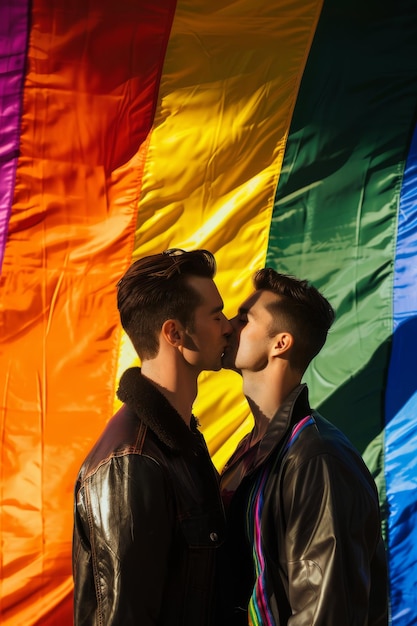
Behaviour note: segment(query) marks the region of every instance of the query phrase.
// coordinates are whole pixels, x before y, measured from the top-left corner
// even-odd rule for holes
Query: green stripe
[[[248,610],[250,618],[250,619],[249,623],[253,626],[262,626],[261,621],[260,623],[259,619],[255,606],[254,606],[252,598],[251,598],[249,603]]]
[[[382,455],[374,451],[382,443],[376,439],[384,427],[383,397],[392,328],[392,296],[393,262],[399,194],[417,97],[417,38],[412,26],[415,9],[414,0],[391,3],[363,1],[332,0],[325,3],[308,61],[295,108],[280,180],[276,194],[266,263],[280,271],[311,280],[329,299],[336,308],[337,319],[326,346],[311,367],[306,377],[311,393],[312,403],[327,417],[342,428],[360,450],[375,473],[381,468]]]

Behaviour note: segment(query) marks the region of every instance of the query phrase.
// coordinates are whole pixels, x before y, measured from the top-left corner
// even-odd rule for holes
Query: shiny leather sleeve
[[[381,615],[370,618],[371,568],[384,567],[383,553],[379,564],[378,559],[382,545],[377,497],[372,485],[363,480],[363,469],[348,467],[335,456],[328,454],[320,454],[296,465],[290,462],[283,469],[283,480],[279,503],[275,502],[275,526],[285,529],[277,554],[280,563],[276,571],[287,572],[286,586],[292,613],[288,620],[288,626],[367,626],[371,624],[387,624],[387,613],[382,610]],[[385,572],[381,569],[381,581],[385,581]]]
[[[107,626],[124,625],[157,626],[170,554],[170,548],[175,525],[173,503],[169,485],[162,469],[154,460],[144,456],[130,454],[112,458],[104,463],[91,475],[85,478],[76,495],[75,510],[76,537],[79,545],[75,547],[74,574],[75,589],[74,616],[76,626],[89,626],[100,622]],[[88,555],[91,548],[91,563]],[[91,601],[96,596],[97,603]]]

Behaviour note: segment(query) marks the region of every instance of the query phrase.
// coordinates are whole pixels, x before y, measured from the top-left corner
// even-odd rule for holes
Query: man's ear
[[[273,346],[272,351],[272,356],[282,356],[290,350],[294,344],[294,340],[293,335],[288,332],[279,332],[274,338]]]
[[[179,347],[182,343],[184,330],[182,324],[178,320],[174,319],[167,319],[163,324],[161,330],[161,338],[165,340],[168,344],[174,347]]]

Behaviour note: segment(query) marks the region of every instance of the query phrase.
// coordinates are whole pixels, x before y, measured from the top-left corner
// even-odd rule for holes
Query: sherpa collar
[[[148,428],[170,449],[177,452],[183,452],[197,445],[195,434],[198,432],[196,419],[192,415],[191,422],[191,429],[189,429],[180,415],[158,389],[147,379],[142,375],[139,367],[132,367],[125,371],[121,377],[117,394],[118,398],[129,407]]]

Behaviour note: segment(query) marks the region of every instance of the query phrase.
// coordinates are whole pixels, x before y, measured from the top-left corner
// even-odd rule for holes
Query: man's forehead
[[[195,275],[187,277],[187,281],[194,289],[200,293],[203,302],[201,306],[207,305],[212,306],[221,309],[223,308],[223,302],[221,296],[215,283],[213,279],[207,277],[193,276]]]

